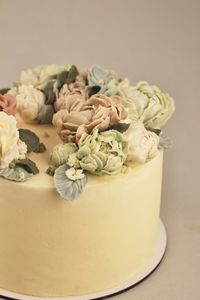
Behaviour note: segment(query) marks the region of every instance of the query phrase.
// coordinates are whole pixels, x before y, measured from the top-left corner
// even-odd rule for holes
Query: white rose
[[[157,154],[158,150],[159,141],[159,137],[153,132],[146,130],[142,122],[136,122],[132,123],[128,130],[124,133],[124,138],[128,141],[129,145],[129,153],[127,159],[127,163],[129,164],[133,164],[144,163],[148,160],[152,159]]]
[[[29,69],[21,72],[20,83],[22,84],[29,85],[33,85],[34,87],[38,87],[44,84],[48,81],[55,75],[60,73],[65,70],[69,70],[69,67],[71,66],[65,65],[59,65],[53,64],[51,65],[40,65],[32,69]]]
[[[16,126],[16,120],[12,115],[8,115],[4,112],[0,112],[0,169],[2,169],[8,167],[11,162],[15,159],[19,159],[18,143],[19,137],[19,133]]]
[[[45,95],[40,91],[35,88],[31,85],[25,86],[27,85],[23,85],[18,88],[18,95],[16,96],[17,104],[17,109],[23,120],[27,122],[31,122],[35,120],[37,117],[41,109],[45,102]]]

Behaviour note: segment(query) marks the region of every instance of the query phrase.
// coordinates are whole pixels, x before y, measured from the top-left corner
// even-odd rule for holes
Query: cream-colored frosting
[[[48,150],[42,154],[30,154],[31,158],[36,161],[41,173],[24,183],[15,183],[0,179],[0,189],[1,193],[0,202],[0,288],[15,292],[34,296],[49,297],[89,294],[113,287],[126,280],[143,269],[153,255],[156,242],[159,216],[162,169],[162,152],[160,151],[157,156],[145,164],[137,167],[128,169],[126,173],[114,176],[90,176],[87,185],[79,198],[73,201],[65,201],[59,197],[54,187],[53,178],[45,174],[50,152],[53,146],[59,142],[58,138],[54,129],[47,125],[39,126],[33,124],[30,128],[40,135],[41,141],[45,143]]]

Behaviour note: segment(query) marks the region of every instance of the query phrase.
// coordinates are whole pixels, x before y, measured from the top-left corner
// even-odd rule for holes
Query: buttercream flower
[[[133,164],[138,164],[146,162],[148,160],[152,159],[158,153],[159,137],[153,132],[146,130],[144,126],[141,122],[134,122],[136,123],[132,123],[128,130],[124,133],[124,139],[128,141],[129,147],[129,153],[126,161],[129,165]]]
[[[10,116],[3,112],[0,112],[0,169],[2,169],[8,167],[11,162],[19,157],[18,143],[19,137],[19,133],[16,126],[16,119],[12,116],[10,114]]]
[[[27,147],[26,143],[19,139],[18,140],[18,153],[19,151],[18,159],[24,159],[26,158],[27,150],[28,150]]]
[[[65,173],[68,179],[69,177],[69,179],[74,181],[80,179],[81,179],[85,177],[85,174],[84,174],[82,169],[76,169],[72,167],[72,168],[67,169],[65,172]]]
[[[15,115],[17,110],[16,99],[13,95],[7,94],[1,95],[0,93],[0,111],[3,111],[9,115]]]
[[[99,86],[101,87],[99,93],[104,94],[108,96],[116,95],[118,91],[117,84],[118,86],[118,80],[116,79],[116,75],[114,72],[110,71],[103,70],[102,68],[97,65],[93,65],[90,69],[88,75],[89,86]]]
[[[79,73],[76,78],[76,82],[82,83],[86,85],[88,84],[88,71],[86,70],[79,70]]]
[[[69,157],[74,153],[76,153],[78,149],[75,143],[67,143],[65,144],[59,144],[54,147],[50,157],[49,165],[50,165],[48,169],[47,168],[47,172],[49,175],[53,175],[55,171],[55,169],[64,164],[67,164],[68,162]]]
[[[99,175],[104,174],[114,175],[120,173],[123,165],[126,159],[128,151],[128,143],[123,139],[123,135],[119,132],[114,130],[111,130],[99,133],[96,129],[93,134],[89,135],[86,133],[83,134],[78,144],[79,149],[77,153],[77,158],[82,169],[87,171],[91,173]]]
[[[147,82],[143,81],[134,86],[130,85],[128,78],[119,83],[118,90],[119,90],[119,94],[122,98],[122,101],[125,107],[127,107],[129,111],[129,116],[132,121],[139,121],[143,122],[146,128],[155,129],[160,129],[167,121],[173,113],[175,109],[174,100],[167,94],[161,92],[157,86],[150,86]]]
[[[54,115],[53,119],[53,123],[57,130],[58,134],[64,142],[77,142],[80,138],[83,133],[92,133],[97,129],[100,131],[104,131],[114,124],[118,123],[122,120],[126,119],[127,115],[126,111],[121,103],[121,98],[118,96],[107,97],[106,95],[96,94],[91,97],[86,101],[80,100],[69,102],[68,108],[60,110]]]
[[[18,87],[18,93],[16,97],[17,101],[17,108],[19,113],[25,122],[32,122],[37,119],[37,117],[41,109],[45,102],[45,97],[43,93],[35,88],[31,85],[23,85]]]
[[[85,101],[88,97],[88,89],[83,82],[75,82],[75,83],[67,84],[65,84],[62,88],[59,93],[56,101],[55,106],[56,111],[63,109],[67,108],[65,109],[71,110],[72,105],[73,107],[77,105],[77,103],[81,103],[79,104],[82,105],[82,101]]]
[[[62,198],[66,200],[73,200],[75,199],[82,193],[83,189],[87,182],[87,178],[85,174],[82,173],[83,170],[75,170],[74,168],[70,168],[64,164],[57,168],[55,171],[54,177],[54,181],[57,191]]]
[[[69,65],[59,65],[53,64],[51,65],[40,65],[32,69],[28,69],[24,71],[21,72],[20,83],[22,85],[32,85],[35,87],[39,87],[43,85],[48,81],[53,78],[58,74],[65,70],[67,70],[68,71],[70,67]]]

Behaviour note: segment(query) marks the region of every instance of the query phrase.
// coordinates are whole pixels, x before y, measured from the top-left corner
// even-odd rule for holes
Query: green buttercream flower
[[[50,166],[47,170],[47,172],[49,175],[53,175],[55,171],[55,169],[62,165],[67,163],[69,158],[72,154],[77,152],[78,148],[77,148],[76,144],[72,143],[67,143],[69,144],[59,144],[55,146],[51,154],[50,159],[50,163],[49,161]]]
[[[128,79],[124,79],[118,86],[119,94],[122,98],[122,102],[129,112],[129,116],[132,121],[140,121],[144,124],[146,128],[153,129],[159,129],[163,127],[167,121],[172,115],[175,109],[174,101],[168,94],[161,92],[157,86],[150,86],[147,82],[143,81],[136,84],[138,85],[133,86],[129,83]]]
[[[111,130],[99,133],[96,129],[92,135],[86,134],[88,133],[83,134],[81,138],[78,143],[79,149],[77,153],[77,157],[80,163],[80,167],[84,170],[86,170],[90,173],[100,175],[105,174],[114,175],[120,173],[123,165],[126,159],[128,151],[128,142],[124,141],[123,136],[119,131]]]

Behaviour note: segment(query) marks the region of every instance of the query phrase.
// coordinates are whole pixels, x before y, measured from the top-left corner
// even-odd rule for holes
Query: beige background
[[[0,87],[9,86],[12,80],[19,78],[20,70],[40,64],[59,63],[57,64],[74,63],[81,67],[87,67],[94,63],[100,64],[101,66],[114,69],[123,76],[128,76],[133,83],[144,79],[153,84],[156,83],[162,90],[167,91],[175,98],[177,108],[176,113],[164,130],[174,141],[174,146],[172,150],[166,151],[165,156],[164,176],[161,214],[168,231],[168,246],[166,255],[160,267],[145,281],[133,289],[117,297],[116,300],[125,300],[132,299],[137,300],[200,299],[199,281],[200,271],[200,217],[199,160],[200,100],[200,1],[196,0],[180,1],[149,0],[133,1],[106,0],[96,1],[89,0],[65,1],[50,1],[0,0]]]

